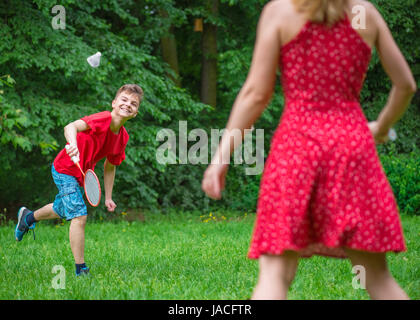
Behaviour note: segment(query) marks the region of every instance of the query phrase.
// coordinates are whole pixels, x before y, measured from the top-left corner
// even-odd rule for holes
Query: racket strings
[[[87,171],[85,175],[85,188],[86,196],[91,204],[95,206],[99,203],[101,194],[99,182],[95,174],[91,171]]]

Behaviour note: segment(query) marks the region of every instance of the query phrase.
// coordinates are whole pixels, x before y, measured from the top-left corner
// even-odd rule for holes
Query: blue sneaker
[[[90,275],[89,271],[91,270],[87,267],[83,267],[85,268],[81,268],[79,273],[76,272],[76,275],[77,277],[82,276],[86,276]]]
[[[30,226],[28,226],[26,222],[26,218],[29,213],[31,213],[31,211],[24,207],[21,207],[18,212],[18,221],[15,230],[15,237],[16,241],[21,241],[23,237],[29,230],[33,230],[34,241],[35,239],[35,232],[34,234],[35,223],[34,223]]]

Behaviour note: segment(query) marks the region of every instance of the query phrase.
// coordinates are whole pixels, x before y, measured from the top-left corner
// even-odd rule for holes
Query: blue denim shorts
[[[83,199],[84,189],[80,187],[75,177],[57,172],[53,164],[51,170],[53,179],[57,187],[59,192],[56,196],[53,204],[53,208],[54,212],[58,214],[62,219],[71,220],[77,217],[87,215],[87,208],[85,204]]]

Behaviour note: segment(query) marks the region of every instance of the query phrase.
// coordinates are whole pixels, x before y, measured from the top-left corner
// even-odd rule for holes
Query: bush
[[[395,154],[395,145],[391,150],[389,154],[380,155],[381,161],[396,198],[399,207],[401,212],[411,215],[420,215],[420,177],[419,173],[420,169],[420,150],[416,149],[409,154],[399,155]]]

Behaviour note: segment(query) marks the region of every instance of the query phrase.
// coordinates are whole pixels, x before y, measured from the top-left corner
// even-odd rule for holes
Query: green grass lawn
[[[17,243],[13,237],[14,224],[0,226],[0,299],[188,299],[247,299],[251,294],[258,275],[258,262],[246,258],[255,216],[254,214],[242,215],[226,214],[226,220],[218,213],[215,217],[176,213],[167,215],[147,213],[144,221],[129,221],[124,217],[112,222],[89,221],[86,230],[86,261],[91,269],[91,277],[76,278],[74,274],[74,264],[68,240],[68,224],[39,223],[36,228],[36,240],[34,241],[31,233],[27,234],[21,243]],[[300,260],[298,272],[289,294],[289,299],[369,299],[366,290],[354,290],[351,283],[354,276],[349,260],[316,257]],[[420,217],[402,216],[408,251],[399,255],[389,254],[389,266],[393,275],[412,299],[420,299],[420,244],[419,237]],[[56,274],[52,272],[54,265],[62,265],[66,270],[65,289],[53,289],[52,282]]]

